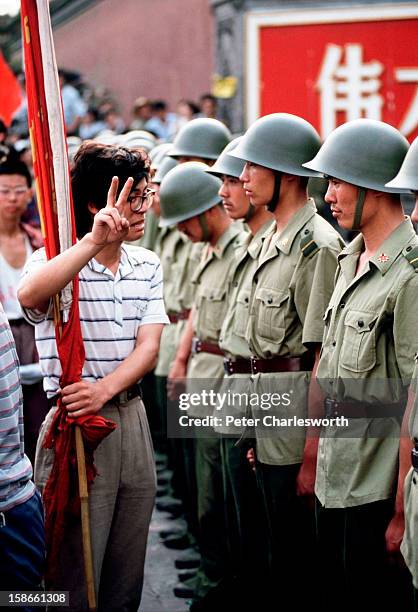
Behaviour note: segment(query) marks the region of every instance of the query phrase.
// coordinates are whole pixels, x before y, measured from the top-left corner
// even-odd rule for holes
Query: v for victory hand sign
[[[93,226],[91,233],[92,239],[95,244],[104,246],[111,243],[124,241],[129,231],[129,221],[120,214],[126,204],[130,192],[133,184],[133,178],[128,178],[117,199],[116,196],[119,183],[118,177],[113,177],[107,196],[107,205],[95,214]]]

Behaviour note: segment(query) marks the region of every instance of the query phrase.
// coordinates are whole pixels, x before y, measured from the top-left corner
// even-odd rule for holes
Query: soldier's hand
[[[255,453],[254,448],[250,448],[247,452],[246,458],[253,471],[255,471]]]
[[[400,546],[403,538],[405,527],[405,521],[403,512],[396,512],[390,522],[385,534],[386,546],[390,561],[397,564],[404,565],[404,561],[400,550]]]
[[[186,385],[187,368],[187,364],[182,361],[175,359],[170,369],[168,378],[167,383],[167,395],[170,400],[174,400],[178,399],[179,395],[185,391]]]
[[[297,495],[305,501],[309,507],[314,506],[315,502],[315,496],[314,492],[316,473],[316,463],[312,461],[307,461],[304,459],[298,474],[296,481],[296,489]]]
[[[296,480],[296,487],[297,495],[304,499],[310,506],[314,504],[315,497],[314,493],[316,474],[318,437],[314,435],[311,437],[307,437],[304,450],[303,461]]]

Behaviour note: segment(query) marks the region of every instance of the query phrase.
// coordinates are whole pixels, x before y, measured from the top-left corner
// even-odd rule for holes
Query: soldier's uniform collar
[[[285,254],[288,255],[295,239],[308,221],[313,218],[317,210],[313,199],[309,198],[304,206],[296,212],[282,232],[273,238],[276,248]]]
[[[270,219],[261,226],[254,236],[250,236],[250,240],[247,249],[248,253],[254,260],[258,258],[262,248],[264,240],[271,230],[274,222]]]
[[[405,251],[408,245],[416,236],[413,226],[409,218],[407,216],[404,221],[397,227],[379,247],[376,253],[370,258],[369,263],[375,266],[383,276],[390,268],[399,255]],[[345,248],[341,252],[338,257],[340,263],[348,256],[359,256],[363,249],[364,245],[364,240],[362,235],[360,234]]]
[[[221,235],[216,244],[212,249],[212,253],[219,259],[221,259],[225,250],[232,240],[236,238],[241,232],[240,228],[233,223],[232,223],[225,232]]]

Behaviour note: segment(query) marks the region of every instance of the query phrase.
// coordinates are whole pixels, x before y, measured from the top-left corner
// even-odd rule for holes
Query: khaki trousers
[[[144,405],[138,397],[129,402],[118,405],[108,402],[99,414],[114,421],[118,427],[97,447],[94,457],[98,472],[89,495],[91,533],[96,593],[99,612],[137,612],[141,597],[146,546],[149,526],[155,498],[156,482],[153,451]],[[55,583],[46,585],[48,590],[68,590],[70,595],[70,607],[72,612],[87,610],[87,602],[82,551],[80,520],[68,526],[61,550],[59,577]],[[35,482],[42,492],[53,463],[53,450],[42,449],[42,442],[56,408],[51,408],[42,427],[37,448],[35,467]]]

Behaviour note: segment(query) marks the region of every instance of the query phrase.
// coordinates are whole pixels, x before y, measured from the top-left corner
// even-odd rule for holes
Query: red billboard
[[[360,117],[366,117],[385,121],[395,126],[411,141],[418,133],[418,5],[371,5],[341,9],[281,11],[247,14],[247,96],[247,120],[249,124],[259,116],[274,112],[289,112],[302,116],[313,124],[323,137],[343,122]]]

